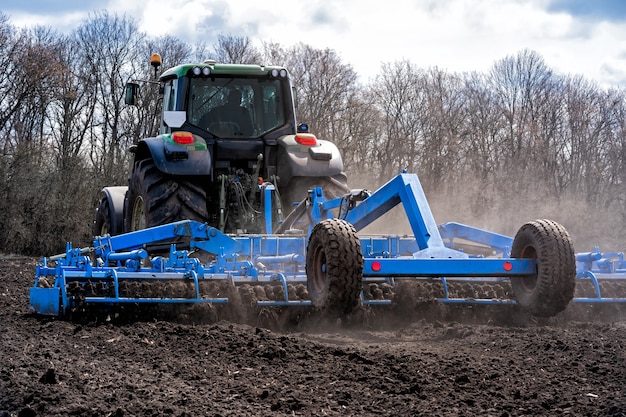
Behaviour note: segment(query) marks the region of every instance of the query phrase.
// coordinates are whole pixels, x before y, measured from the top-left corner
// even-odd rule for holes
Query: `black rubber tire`
[[[111,231],[112,231],[110,211],[110,208],[108,200],[106,197],[102,197],[99,202],[98,207],[96,210],[95,218],[92,232],[93,236],[103,236],[107,234],[112,235]]]
[[[332,199],[337,198],[351,191],[347,184],[347,176],[343,173],[334,176],[318,177],[293,177],[288,184],[288,185],[279,189],[284,211],[287,216],[296,207],[292,204],[300,202],[306,198],[309,190],[315,187],[322,187],[325,199]]]
[[[306,232],[311,224],[311,220],[309,219],[306,205],[301,202],[307,197],[309,190],[315,187],[322,187],[324,196],[328,200],[337,198],[351,191],[347,184],[347,179],[346,174],[342,173],[331,177],[296,177],[292,178],[288,185],[279,190],[280,192],[283,211],[285,217],[284,222],[276,227],[275,233],[284,233],[292,229],[297,229]],[[338,217],[339,209],[334,209],[333,213],[335,217]],[[297,201],[302,204],[294,206]]]
[[[131,176],[127,196],[124,229],[128,232],[160,225],[182,220],[195,220],[206,223],[208,216],[206,201],[206,191],[201,183],[201,178],[173,176],[162,173],[155,165],[153,159],[146,159],[138,162]]]
[[[551,317],[564,310],[572,299],[574,294],[576,274],[575,252],[569,234],[563,226],[553,221],[542,219],[529,222],[522,226],[516,234],[512,247],[511,254],[512,258],[531,258],[537,260],[537,274],[528,276],[511,278],[511,284],[517,302],[534,316]]]
[[[336,219],[328,219],[319,223],[314,227],[307,246],[306,263],[307,287],[312,304],[326,315],[334,317],[340,317],[353,311],[358,304],[360,292],[362,288],[363,266],[363,257],[361,252],[360,241],[353,226],[344,220]]]
[[[275,234],[292,233],[295,228],[303,234],[308,232],[308,228],[311,223],[311,221],[308,215],[308,207],[306,202],[302,202],[292,210],[289,215],[285,217],[282,223],[276,225],[274,232]]]

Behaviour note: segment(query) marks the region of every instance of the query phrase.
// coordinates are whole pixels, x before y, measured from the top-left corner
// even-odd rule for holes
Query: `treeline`
[[[523,222],[538,217],[550,217],[566,225],[578,244],[620,245],[626,228],[626,103],[623,89],[604,89],[580,76],[555,74],[535,51],[524,50],[497,61],[488,73],[452,73],[436,68],[421,68],[406,60],[380,64],[378,75],[367,82],[360,81],[357,72],[332,49],[316,49],[303,43],[288,48],[276,43],[255,44],[249,38],[223,34],[214,45],[189,44],[171,36],[152,38],[141,32],[133,18],[102,12],[93,14],[68,36],[43,26],[24,31],[11,25],[9,16],[0,13],[0,177],[0,252],[46,255],[64,250],[66,241],[88,245],[98,192],[104,185],[126,185],[130,167],[128,147],[141,138],[155,134],[159,122],[158,95],[155,89],[143,88],[140,107],[126,107],[123,102],[124,84],[131,79],[147,79],[153,75],[147,61],[152,51],[161,53],[165,68],[185,62],[214,59],[220,62],[278,64],[289,68],[298,92],[298,119],[308,123],[319,137],[332,140],[340,147],[352,187],[374,189],[403,169],[419,174],[438,221],[460,221],[512,235]]]

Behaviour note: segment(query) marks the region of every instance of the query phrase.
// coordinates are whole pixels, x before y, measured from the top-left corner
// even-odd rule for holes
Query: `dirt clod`
[[[429,301],[409,310],[366,310],[346,320],[321,320],[303,310],[289,317],[270,317],[269,311],[259,310],[255,325],[224,320],[211,309],[189,309],[177,321],[137,314],[136,319],[74,322],[33,316],[28,310],[28,291],[33,282],[36,259],[0,259],[0,416],[190,416],[327,415],[331,416],[406,415],[452,416],[459,415],[503,416],[536,415],[626,416],[626,304],[606,310],[594,309],[582,316],[570,308],[555,318],[538,320],[497,306],[474,308],[440,308]],[[251,288],[258,297],[267,295],[267,289]]]

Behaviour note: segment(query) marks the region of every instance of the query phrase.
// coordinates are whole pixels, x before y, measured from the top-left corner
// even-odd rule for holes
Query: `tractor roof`
[[[179,78],[191,74],[194,68],[198,68],[201,70],[205,68],[209,69],[211,74],[226,75],[253,75],[251,76],[267,75],[271,74],[272,70],[284,70],[284,68],[279,66],[267,66],[252,64],[219,64],[212,61],[206,61],[202,63],[186,64],[176,66],[165,71],[161,74],[160,78],[165,79],[173,77]]]

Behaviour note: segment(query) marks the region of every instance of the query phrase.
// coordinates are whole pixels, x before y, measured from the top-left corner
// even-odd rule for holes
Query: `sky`
[[[558,74],[581,75],[603,87],[626,87],[626,0],[306,0],[3,0],[0,9],[13,25],[20,27],[43,25],[68,33],[79,25],[94,11],[105,10],[134,18],[142,31],[153,36],[169,34],[194,44],[200,40],[211,46],[220,35],[246,36],[259,42],[268,41],[288,46],[301,42],[319,49],[329,48],[336,51],[344,63],[350,64],[365,83],[381,72],[381,64],[407,60],[421,68],[437,67],[448,72],[487,72],[498,61],[526,49],[535,51],[543,57],[547,66]]]

